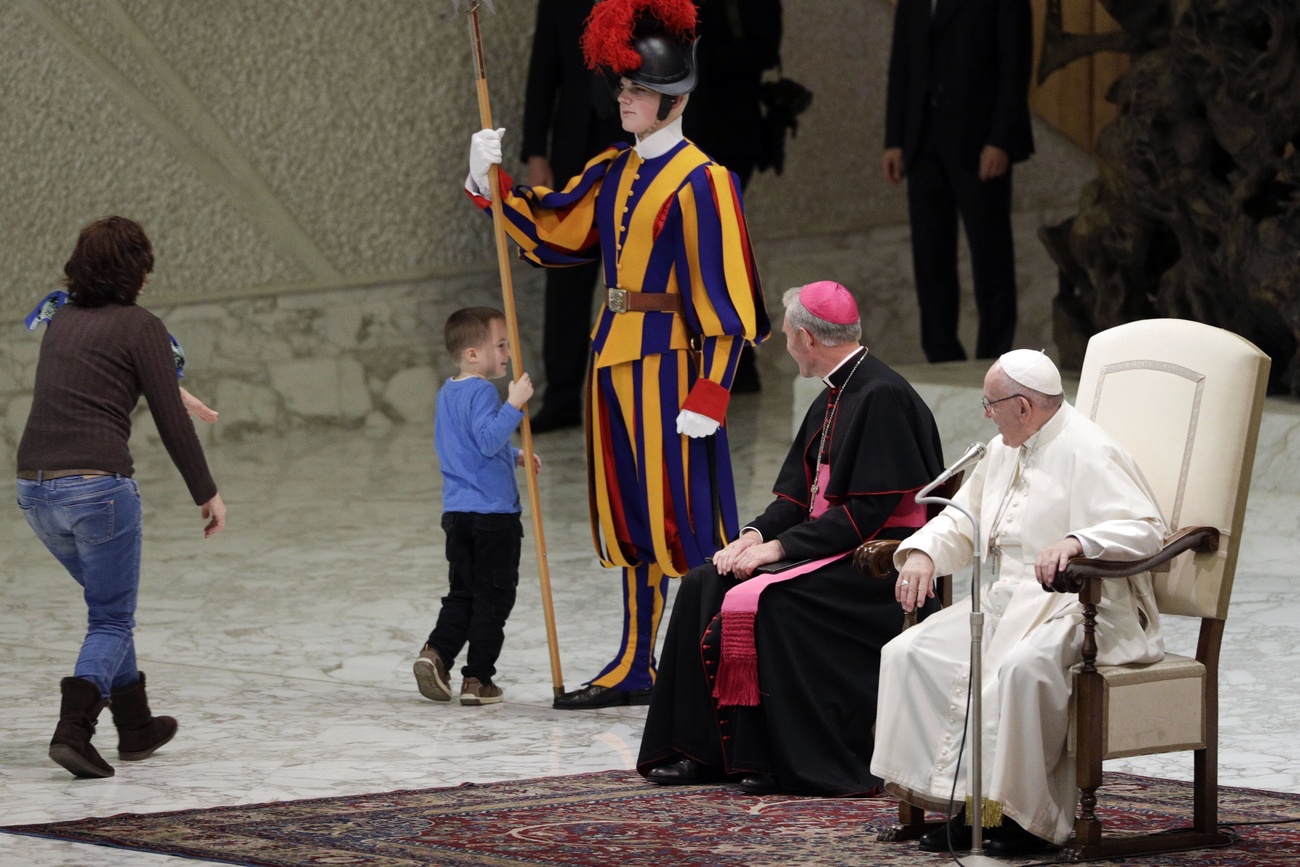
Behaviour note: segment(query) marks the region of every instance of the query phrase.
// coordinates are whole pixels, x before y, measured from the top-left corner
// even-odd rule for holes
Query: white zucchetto
[[[1008,352],[999,357],[999,362],[1007,376],[1017,383],[1028,388],[1050,396],[1063,394],[1062,382],[1058,369],[1044,352],[1026,349],[1016,349]]]

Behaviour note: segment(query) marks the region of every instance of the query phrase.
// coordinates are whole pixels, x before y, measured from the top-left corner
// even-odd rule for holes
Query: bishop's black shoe
[[[720,780],[722,775],[718,770],[688,758],[683,758],[676,761],[657,766],[646,772],[646,778],[655,783],[662,785],[692,785],[709,783]]]
[[[558,709],[579,710],[631,705],[640,706],[649,705],[652,688],[629,690],[600,686],[592,684],[582,689],[561,694],[553,700],[553,708]]]
[[[780,792],[780,786],[774,775],[765,773],[749,773],[742,776],[737,782],[737,787],[748,794],[759,795],[776,794]]]

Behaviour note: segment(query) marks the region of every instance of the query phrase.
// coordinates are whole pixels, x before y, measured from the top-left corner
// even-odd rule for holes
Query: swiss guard
[[[735,176],[683,137],[681,117],[696,82],[696,9],[691,0],[604,0],[595,6],[585,25],[581,46],[587,66],[606,74],[617,97],[622,125],[634,144],[613,146],[589,161],[582,172],[560,188],[515,186],[501,173],[506,228],[524,260],[541,267],[563,267],[602,258],[606,293],[591,338],[586,427],[590,514],[594,545],[604,567],[621,569],[624,610],[621,643],[611,660],[584,688],[555,697],[555,708],[579,709],[648,704],[655,677],[655,645],[669,577],[680,577],[737,535],[737,513],[725,421],[733,375],[742,346],[766,339],[770,329]],[[502,130],[484,129],[472,136],[466,190],[482,210],[490,208],[489,166],[500,163]]]

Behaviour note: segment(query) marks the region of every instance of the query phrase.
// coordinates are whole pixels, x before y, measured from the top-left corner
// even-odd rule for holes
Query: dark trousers
[[[921,317],[921,344],[929,362],[964,360],[968,357],[958,337],[960,294],[957,263],[958,219],[960,215],[968,240],[979,321],[976,358],[995,358],[1013,347],[1016,322],[1016,294],[1014,253],[1011,223],[1011,171],[985,182],[978,178],[978,157],[973,162],[933,147],[923,147],[908,169],[907,185],[915,281]]]
[[[495,665],[503,645],[505,623],[515,603],[523,529],[520,514],[491,514],[460,512],[444,512],[441,523],[446,535],[446,554],[449,566],[449,592],[443,599],[436,625],[428,639],[428,644],[437,650],[450,668],[467,642],[469,647],[462,675],[488,682],[496,672]]]
[[[542,352],[547,384],[543,403],[549,413],[580,413],[590,347],[591,311],[594,290],[601,273],[601,261],[571,267],[547,269],[546,278]]]

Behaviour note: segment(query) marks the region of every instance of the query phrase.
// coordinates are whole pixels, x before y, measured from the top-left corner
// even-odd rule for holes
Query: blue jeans
[[[129,686],[138,681],[133,635],[138,591],[142,541],[142,510],[137,482],[121,476],[71,477],[40,481],[18,479],[18,504],[36,535],[82,587],[88,610],[88,626],[74,674],[95,683],[106,698],[114,688]]]

